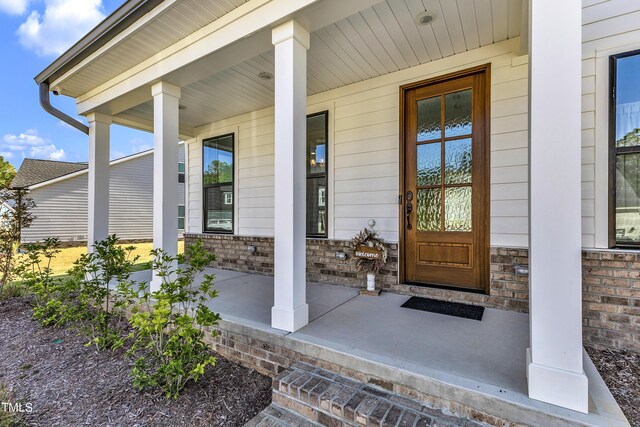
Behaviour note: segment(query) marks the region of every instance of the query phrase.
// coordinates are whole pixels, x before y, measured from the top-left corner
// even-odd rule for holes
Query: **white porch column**
[[[581,259],[581,0],[534,0],[529,2],[530,35],[529,48],[529,70],[530,76],[529,109],[530,114],[529,177],[530,324],[530,345],[527,370],[529,397],[582,412],[588,412],[588,381],[583,369]]]
[[[103,240],[109,236],[109,179],[110,157],[110,126],[112,122],[111,116],[98,113],[90,113],[87,118],[89,124],[88,175],[88,230],[87,237],[88,251],[92,253],[92,245],[97,241]]]
[[[178,176],[179,106],[180,88],[165,82],[158,82],[152,86],[152,93],[154,105],[154,151],[153,218],[153,249],[162,249],[170,255],[176,255],[178,248]],[[155,291],[159,289],[162,280],[154,274],[150,290]]]
[[[293,19],[273,29],[272,41],[275,46],[275,213],[274,306],[272,310],[272,327],[292,332],[297,330],[308,323],[308,306],[306,302],[306,106],[306,57],[310,38],[308,32]]]

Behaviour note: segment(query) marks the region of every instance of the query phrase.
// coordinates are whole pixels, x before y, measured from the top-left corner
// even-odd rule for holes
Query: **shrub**
[[[51,263],[59,251],[59,238],[48,238],[43,241],[29,244],[24,244],[23,247],[26,252],[26,256],[15,269],[15,273],[21,278],[23,286],[27,288],[33,296],[33,317],[44,326],[61,326],[74,318],[75,309],[73,287],[63,280],[52,277]]]
[[[199,286],[194,286],[194,280],[215,257],[204,249],[200,241],[188,248],[189,263],[185,268],[177,266],[185,260],[184,255],[171,256],[162,250],[153,250],[153,268],[161,281],[160,289],[156,292],[144,291],[138,305],[133,308],[130,323],[134,329],[134,343],[128,354],[136,358],[132,372],[134,386],[139,389],[149,386],[158,387],[164,392],[167,398],[177,398],[180,392],[190,380],[197,381],[203,374],[207,366],[213,366],[216,362],[204,340],[204,328],[217,325],[220,317],[205,305],[206,301],[217,296],[217,291],[212,288],[214,276],[205,274]],[[214,329],[212,336],[218,334]]]
[[[86,345],[94,344],[98,349],[110,349],[114,350],[122,346],[125,341],[122,325],[126,323],[125,318],[127,309],[133,301],[133,294],[131,290],[135,284],[129,280],[133,267],[139,256],[132,257],[133,246],[125,248],[117,245],[117,235],[112,235],[102,241],[93,244],[93,252],[81,255],[70,271],[71,276],[70,287],[74,289],[77,294],[75,319],[80,332],[91,339]]]

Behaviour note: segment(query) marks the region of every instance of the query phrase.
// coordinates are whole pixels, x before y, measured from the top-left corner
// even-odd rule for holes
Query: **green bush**
[[[26,256],[15,269],[15,273],[21,278],[21,283],[33,296],[33,318],[44,326],[61,326],[74,319],[76,308],[74,302],[74,288],[66,281],[52,277],[51,262],[59,252],[59,238],[48,238],[41,242],[24,244],[23,248],[26,252]]]
[[[93,244],[93,251],[83,255],[74,263],[74,267],[70,270],[71,278],[69,282],[77,295],[75,302],[76,306],[75,315],[76,324],[80,332],[91,339],[86,345],[94,345],[99,349],[110,349],[115,350],[124,344],[126,337],[123,331],[123,324],[126,324],[126,310],[132,304],[134,295],[131,290],[135,284],[130,279],[132,268],[138,258],[130,256],[135,247],[125,247],[117,246],[117,235],[112,235],[102,241]]]
[[[216,361],[204,340],[204,328],[217,325],[220,317],[205,305],[206,301],[217,296],[217,291],[213,289],[214,276],[205,274],[200,286],[194,286],[194,280],[215,257],[204,249],[200,241],[188,248],[189,263],[185,268],[177,266],[185,261],[184,255],[171,256],[162,250],[152,250],[154,258],[152,263],[155,273],[161,280],[160,290],[153,292],[144,290],[137,306],[133,307],[130,323],[134,330],[134,343],[128,354],[136,358],[132,372],[135,388],[142,389],[148,386],[159,387],[168,398],[177,398],[180,392],[190,380],[197,381],[204,373],[206,367],[215,365]]]

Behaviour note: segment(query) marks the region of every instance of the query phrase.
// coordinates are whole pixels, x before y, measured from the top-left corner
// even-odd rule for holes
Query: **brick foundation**
[[[374,386],[420,402],[428,407],[444,410],[457,416],[497,426],[511,426],[512,424],[500,418],[488,414],[468,405],[428,394],[399,383],[394,383],[387,380],[314,357],[290,349],[286,343],[286,338],[223,321],[218,327],[219,335],[212,338],[210,332],[205,333],[205,340],[215,352],[239,364],[274,378],[297,362],[301,362],[327,370],[365,384],[370,384]],[[379,395],[385,395],[380,390]]]
[[[584,342],[594,347],[602,349],[606,348],[623,349],[640,352],[640,252],[624,251],[583,251],[583,334]]]
[[[204,234],[185,234],[185,246],[199,239],[202,240],[205,248],[215,254],[217,259],[212,266],[224,269],[268,275],[274,275],[274,239],[270,237],[259,237]],[[351,259],[343,260],[337,260],[334,253],[341,251],[350,254],[350,242],[346,240],[316,239],[307,239],[307,277],[309,281],[356,287],[366,287],[366,273],[357,270]],[[389,256],[389,260],[385,268],[376,277],[378,285],[386,289],[397,282],[398,260],[398,245],[390,242],[387,246]],[[256,252],[252,254],[246,249],[250,245],[256,247]]]
[[[640,352],[640,251],[585,250],[582,255],[583,259],[583,327],[585,344],[598,348],[625,349]],[[378,286],[386,291],[413,296],[420,296],[528,313],[529,284],[528,277],[515,275],[514,265],[528,265],[528,249],[492,247],[490,254],[490,290],[488,295],[453,290],[402,284],[398,284],[398,245],[391,242],[388,246],[390,257],[386,267],[377,277]],[[185,234],[186,245],[198,239],[202,239],[206,248],[216,254],[218,259],[213,265],[220,268],[269,275],[273,275],[273,238],[200,234]],[[364,288],[366,284],[366,273],[357,271],[351,259],[342,261],[335,258],[337,250],[350,254],[350,245],[348,240],[307,239],[307,278],[311,281]],[[249,254],[247,248],[251,244],[258,250],[253,254]]]

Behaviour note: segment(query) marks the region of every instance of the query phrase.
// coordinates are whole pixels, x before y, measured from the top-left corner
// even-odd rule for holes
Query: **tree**
[[[29,227],[35,218],[30,211],[36,206],[33,200],[27,196],[27,190],[0,188],[0,206],[4,203],[10,200],[15,201],[13,209],[8,209],[0,210],[0,293],[1,295],[5,285],[12,280],[15,251],[20,242],[22,229]]]
[[[212,184],[227,183],[232,182],[233,171],[232,164],[218,160],[213,160],[209,165],[207,169],[204,174],[204,184]]]
[[[628,133],[622,138],[616,141],[616,147],[624,147],[635,146],[640,145],[640,128],[636,128]]]
[[[0,189],[7,188],[11,183],[16,173],[14,166],[3,158],[3,156],[0,156]]]

